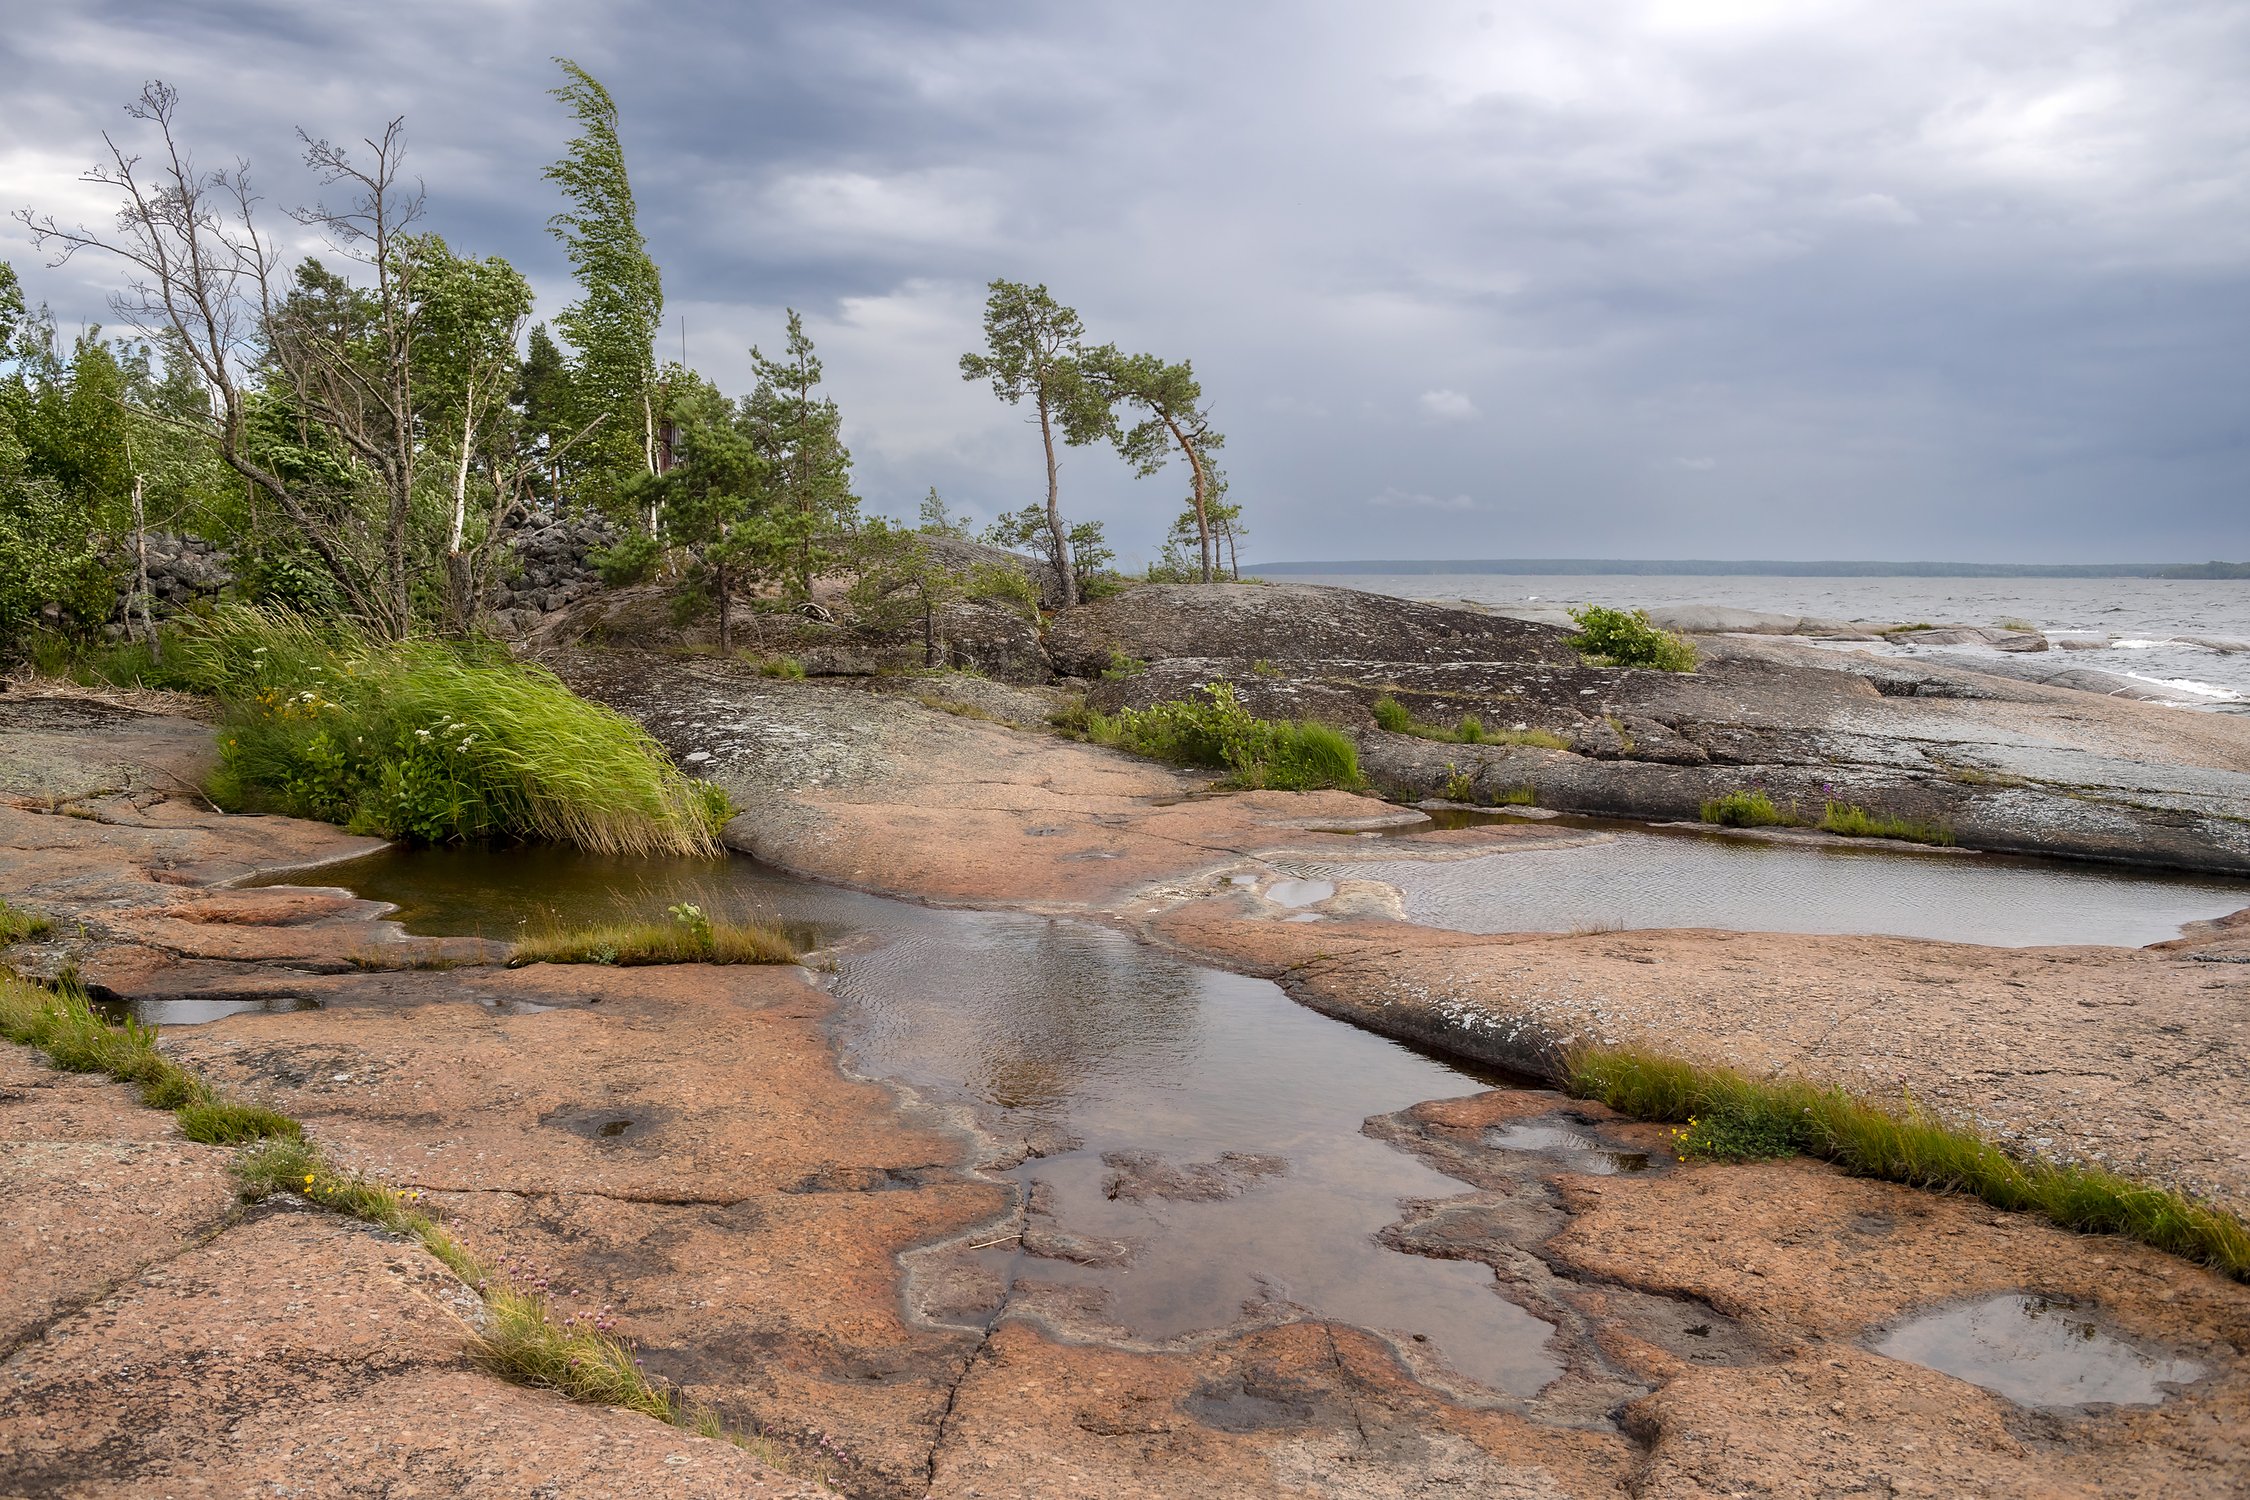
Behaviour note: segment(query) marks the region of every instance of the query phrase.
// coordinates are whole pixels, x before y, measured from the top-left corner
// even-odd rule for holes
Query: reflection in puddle
[[[1333,881],[1322,879],[1284,879],[1269,885],[1263,893],[1265,899],[1275,905],[1291,909],[1311,906],[1334,897],[1337,887]]]
[[[286,995],[251,998],[210,999],[200,998],[164,998],[93,1001],[94,1008],[113,1023],[121,1023],[129,1018],[139,1023],[167,1027],[201,1024],[235,1015],[254,1013],[278,1014],[320,1009],[320,1002],[308,997]]]
[[[1570,1170],[1596,1175],[1647,1171],[1651,1162],[1647,1153],[1612,1148],[1586,1132],[1560,1124],[1534,1123],[1497,1126],[1484,1132],[1484,1143],[1499,1149],[1558,1155],[1567,1158]]]
[[[634,861],[516,851],[385,854],[316,877],[398,905],[414,931],[502,935],[520,921],[571,921],[696,899],[709,913],[774,918],[836,943],[839,1039],[854,1070],[970,1104],[1001,1141],[1037,1140],[1047,1152],[1013,1169],[1033,1209],[1022,1254],[1011,1236],[981,1253],[995,1274],[1092,1299],[1097,1319],[1139,1339],[1162,1340],[1293,1309],[1404,1336],[1484,1387],[1530,1396],[1561,1373],[1546,1323],[1501,1296],[1488,1266],[1394,1252],[1376,1238],[1409,1199],[1445,1199],[1467,1187],[1360,1131],[1365,1118],[1489,1086],[1491,1081],[1295,1005],[1271,982],[1194,967],[1092,924],[1018,914],[934,910],[789,879],[749,862]],[[615,1114],[563,1122],[600,1133]],[[1127,1165],[1140,1186],[1119,1187]]]
[[[2210,877],[2180,877],[1980,855],[1913,855],[1887,850],[1795,846],[1696,834],[1627,829],[1599,842],[1557,848],[1517,847],[1483,857],[1441,860],[1396,859],[1305,867],[1298,875],[1382,881],[1401,891],[1407,921],[1467,932],[1577,932],[1617,926],[1627,913],[1632,927],[1897,935],[2005,946],[2096,943],[2137,946],[2176,938],[2183,923],[2221,916],[2250,905],[2250,882]]]
[[[2027,1406],[2070,1407],[2101,1403],[2141,1405],[2158,1403],[2166,1397],[2165,1385],[2193,1381],[2205,1372],[2197,1363],[2149,1354],[2101,1331],[2090,1317],[2066,1301],[2025,1294],[2004,1294],[1918,1317],[1891,1330],[1872,1344],[1875,1352],[1950,1374]]]

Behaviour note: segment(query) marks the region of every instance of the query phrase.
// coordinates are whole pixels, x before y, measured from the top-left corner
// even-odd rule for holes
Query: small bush
[[[1884,814],[1873,813],[1856,805],[1827,802],[1819,826],[1824,831],[1847,837],[1887,838],[1940,846],[1952,846],[1956,841],[1952,831],[1940,824],[1920,822]]]
[[[1750,790],[1737,790],[1703,802],[1700,811],[1701,821],[1716,825],[1747,828],[1794,825],[1799,821],[1793,814],[1778,807],[1765,792]]]
[[[302,1137],[302,1128],[296,1121],[275,1111],[259,1107],[212,1100],[190,1103],[178,1109],[176,1117],[182,1131],[189,1139],[208,1144],[230,1145],[247,1143],[273,1137]]]
[[[1227,769],[1236,786],[1290,790],[1362,786],[1355,744],[1341,732],[1324,724],[1258,719],[1242,708],[1230,683],[1207,685],[1203,702],[1172,700],[1142,710],[1126,709],[1113,716],[1087,712],[1084,732],[1094,741],[1167,762]]]
[[[44,936],[53,929],[51,920],[44,915],[13,906],[4,899],[0,899],[0,946]]]
[[[1694,646],[1680,636],[1654,626],[1644,610],[1623,611],[1588,604],[1568,612],[1580,629],[1570,643],[1592,662],[1605,666],[1643,668],[1682,673],[1694,671],[1698,660]]]
[[[652,575],[663,553],[658,541],[644,532],[634,531],[628,533],[611,546],[590,550],[588,558],[607,587],[623,587],[642,582]]]
[[[2117,1233],[2250,1281],[2250,1228],[2226,1212],[2169,1189],[2140,1184],[2101,1168],[2018,1160],[1990,1141],[1932,1118],[1908,1098],[1891,1107],[1802,1081],[1753,1079],[1734,1071],[1633,1049],[1584,1048],[1567,1060],[1565,1088],[1637,1118],[1684,1123],[1672,1136],[1681,1158],[1748,1159],[1801,1152],[1831,1161],[1848,1172],[1940,1191],[1969,1193],[2003,1209],[2042,1214],[2063,1227],[2087,1233]]]
[[[181,642],[182,671],[227,706],[212,797],[230,808],[284,812],[396,838],[445,843],[488,837],[536,839],[615,853],[711,853],[726,810],[722,792],[681,775],[646,732],[618,713],[578,698],[548,671],[511,662],[502,652],[421,640],[378,644],[344,627],[321,626],[278,612],[232,606],[215,612]]]
[[[1474,778],[1448,763],[1448,776],[1441,793],[1445,800],[1460,803],[1472,803],[1477,800]]]
[[[1145,660],[1129,656],[1112,647],[1109,652],[1108,664],[1100,674],[1103,680],[1120,681],[1147,671],[1147,664]]]

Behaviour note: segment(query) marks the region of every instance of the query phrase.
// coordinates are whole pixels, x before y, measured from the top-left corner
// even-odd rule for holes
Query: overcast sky
[[[186,132],[210,162],[245,155],[277,206],[312,196],[291,132],[354,138],[403,113],[435,227],[460,250],[507,255],[534,278],[547,317],[569,300],[567,269],[543,222],[559,205],[539,172],[570,136],[550,56],[575,57],[616,94],[642,219],[693,364],[734,390],[794,305],[820,346],[870,507],[907,516],[930,484],[981,518],[1042,493],[1036,429],[957,375],[991,277],[1045,281],[1099,339],[1195,362],[1259,559],[1590,556],[2108,561],[2250,556],[2250,16],[2243,0],[1472,0],[1468,3],[670,3],[77,3],[0,0],[0,180],[7,201],[99,220],[108,202],[76,180],[147,76],[179,86]],[[1106,450],[1068,455],[1064,507],[1106,521],[1127,558],[1148,556],[1186,492],[1182,473],[1135,481]],[[47,271],[11,223],[0,249],[68,326],[102,316],[109,268],[92,259]]]

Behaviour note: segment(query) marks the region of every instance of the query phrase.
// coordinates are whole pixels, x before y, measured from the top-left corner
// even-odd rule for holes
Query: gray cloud
[[[1945,8],[1824,0],[1648,0],[1644,3],[1052,7],[1023,4],[401,4],[347,11],[248,2],[20,9],[0,35],[10,105],[0,123],[0,175],[12,198],[97,217],[106,206],[73,181],[144,75],[178,83],[206,157],[251,156],[276,203],[306,196],[289,132],[354,136],[404,112],[436,225],[459,245],[524,265],[550,314],[569,294],[539,173],[569,132],[546,89],[557,52],[583,61],[618,94],[647,228],[696,364],[739,386],[751,342],[777,340],[784,306],[803,309],[827,361],[870,502],[906,514],[929,483],[987,515],[1039,487],[1036,441],[1013,413],[955,374],[992,275],[1044,280],[1103,338],[1194,360],[1229,438],[1225,461],[1260,557],[1446,555],[1944,556],[2052,560],[2249,555],[2250,242],[2250,13],[2228,0],[1970,0]],[[1184,479],[1133,480],[1104,452],[1069,454],[1065,495],[1144,555],[1176,510]],[[89,262],[49,273],[15,240],[0,246],[66,320],[100,316],[103,271]]]

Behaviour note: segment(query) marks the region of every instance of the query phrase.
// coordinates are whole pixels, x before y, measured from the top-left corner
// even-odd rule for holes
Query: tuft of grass
[[[1826,802],[1819,828],[1827,832],[1847,837],[1869,837],[1894,839],[1932,845],[1951,846],[1956,842],[1954,834],[1942,824],[1928,823],[1872,812],[1858,805]]]
[[[669,909],[670,921],[625,920],[550,931],[532,936],[517,945],[508,960],[512,968],[535,963],[587,963],[626,966],[680,963],[737,964],[792,964],[802,962],[802,954],[778,928],[765,924],[708,919],[697,906],[683,902]]]
[[[1568,740],[1547,731],[1527,728],[1489,729],[1477,715],[1465,714],[1452,726],[1437,725],[1417,719],[1396,698],[1387,694],[1375,700],[1371,710],[1377,726],[1387,731],[1445,743],[1508,745],[1555,749],[1567,749]]]
[[[1731,1070],[1632,1048],[1582,1048],[1565,1061],[1565,1088],[1637,1118],[1681,1123],[1672,1136],[1680,1159],[1742,1160],[1802,1153],[1832,1162],[1848,1172],[1928,1189],[1969,1194],[2002,1209],[2040,1214],[2061,1226],[2084,1233],[2117,1233],[2243,1279],[2250,1280],[2250,1228],[2229,1213],[2170,1189],[2141,1184],[2107,1169],[2019,1159],[1981,1136],[1936,1120],[1907,1097],[1894,1107],[1802,1081],[1755,1079]]]
[[[786,655],[760,658],[757,664],[758,673],[764,677],[783,680],[804,680],[808,672],[801,660]]]
[[[978,705],[944,697],[934,693],[919,694],[917,700],[922,706],[957,717],[1005,724],[1009,722],[1004,716],[992,712]]]
[[[1793,813],[1778,807],[1765,792],[1753,790],[1736,790],[1702,803],[1700,811],[1701,821],[1716,825],[1737,827],[1794,826],[1800,821]]]
[[[0,946],[44,936],[52,930],[52,921],[42,914],[13,906],[4,898],[0,898]]]
[[[320,624],[280,610],[227,605],[185,631],[175,654],[181,679],[221,700],[224,712],[213,798],[229,808],[286,812],[396,838],[439,843],[491,837],[540,840],[611,853],[712,853],[727,812],[723,792],[682,775],[648,733],[622,715],[579,698],[546,670],[515,662],[497,648],[419,640],[380,642],[342,625]]]
[[[2028,633],[2036,633],[2039,627],[2027,620],[2017,617],[2004,617],[1994,622],[1997,628]]]
[[[1505,790],[1496,800],[1496,805],[1511,806],[1531,806],[1536,804],[1536,789],[1529,785],[1524,785]]]
[[[1084,732],[1090,740],[1170,763],[1227,769],[1232,783],[1240,787],[1304,790],[1322,787],[1362,787],[1356,744],[1339,730],[1321,723],[1258,719],[1241,706],[1230,683],[1208,684],[1203,702],[1174,700],[1142,710],[1124,709],[1113,715],[1085,711]]]
[[[297,1121],[276,1111],[260,1107],[216,1100],[204,1100],[185,1104],[177,1109],[176,1118],[184,1135],[192,1140],[207,1144],[236,1145],[274,1137],[302,1137],[302,1128]]]
[[[1615,667],[1643,668],[1680,673],[1693,673],[1699,660],[1695,647],[1682,637],[1654,626],[1644,610],[1624,611],[1588,604],[1569,611],[1569,617],[1580,627],[1569,643],[1593,664]]]

